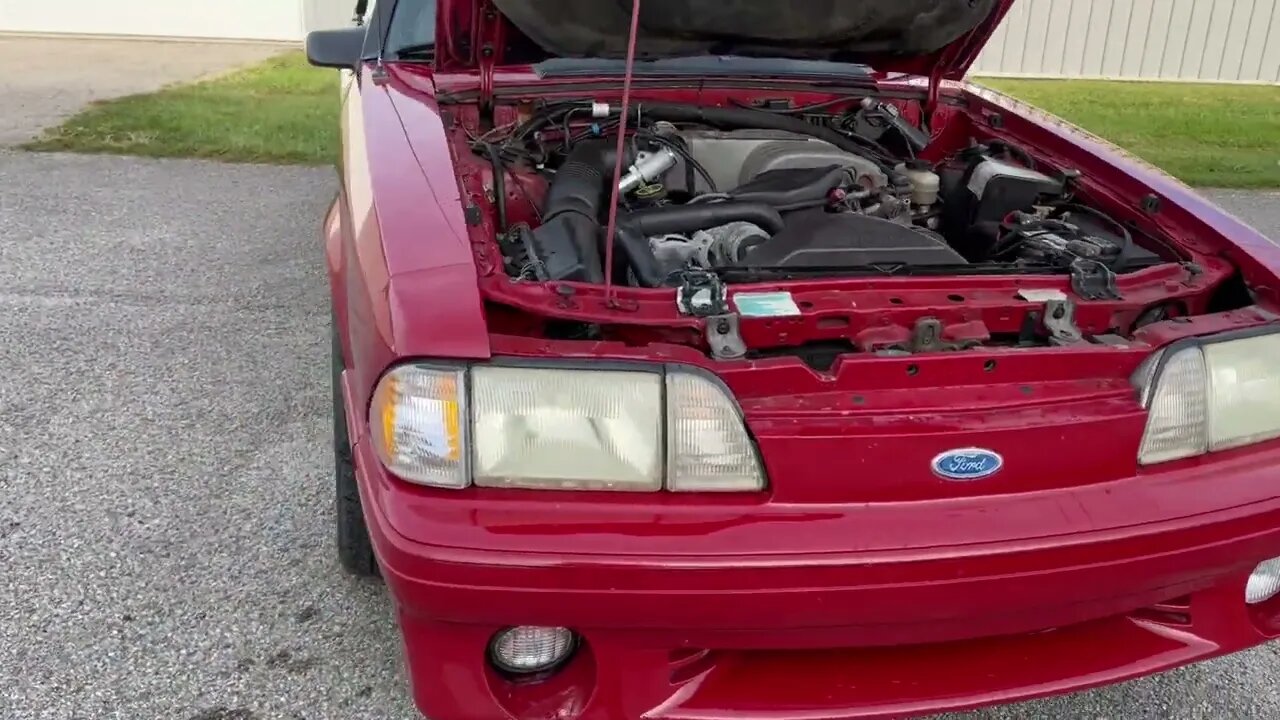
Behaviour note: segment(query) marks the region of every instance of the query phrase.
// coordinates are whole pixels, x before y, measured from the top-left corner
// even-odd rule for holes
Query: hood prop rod
[[[625,147],[630,109],[631,91],[640,17],[641,0],[632,0],[632,11],[623,84],[620,121],[617,132],[616,157],[613,179],[610,188],[610,196],[604,264],[605,284],[605,302],[607,307],[616,308],[617,302],[614,296],[613,279],[613,261],[618,209],[621,198],[619,189],[625,163]]]

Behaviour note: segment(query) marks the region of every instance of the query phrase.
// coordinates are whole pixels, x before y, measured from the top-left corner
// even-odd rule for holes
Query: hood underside
[[[644,0],[641,11],[637,56],[646,59],[712,54],[805,59],[867,63],[886,71],[885,58],[922,58],[934,55],[967,36],[1004,5],[1008,0],[809,0],[801,4],[790,0]],[[623,58],[626,54],[632,4],[626,0],[494,0],[495,5],[526,35],[549,53],[564,57]]]

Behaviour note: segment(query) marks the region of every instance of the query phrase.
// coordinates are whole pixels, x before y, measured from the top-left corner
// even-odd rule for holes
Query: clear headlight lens
[[[440,487],[463,488],[469,481],[466,465],[465,376],[461,370],[405,365],[391,370],[381,380],[372,399],[370,417],[371,437],[375,450],[385,467],[407,481]]]
[[[1208,345],[1204,348],[1210,379],[1209,451],[1216,451],[1237,447],[1280,437],[1280,335],[1267,335]]]
[[[1143,367],[1135,377],[1150,413],[1139,456],[1140,464],[1150,465],[1247,445],[1280,437],[1280,369],[1275,362],[1280,356],[1280,333],[1226,340],[1207,339],[1204,343],[1171,351],[1161,368]]]
[[[654,373],[477,366],[472,370],[474,482],[479,486],[593,490],[654,491],[661,489],[663,478],[662,462],[661,376]]]
[[[1177,352],[1168,359],[1150,398],[1149,417],[1140,452],[1140,461],[1144,464],[1160,463],[1202,454],[1207,451],[1207,378],[1203,354],[1198,347]]]
[[[717,384],[705,377],[688,373],[673,373],[667,376],[668,476],[668,490],[684,492],[738,491],[764,489],[764,479],[753,444],[746,432],[743,421],[736,405]]]
[[[384,466],[405,480],[438,487],[463,488],[474,482],[477,486],[562,490],[723,492],[759,491],[765,487],[764,473],[735,401],[720,384],[698,374],[676,370],[662,372],[478,365],[466,370],[403,365],[387,373],[375,391],[370,418],[373,443]]]

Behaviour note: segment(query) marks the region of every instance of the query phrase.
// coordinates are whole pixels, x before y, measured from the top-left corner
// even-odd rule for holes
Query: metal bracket
[[[728,314],[727,286],[721,282],[719,276],[708,272],[691,270],[684,272],[681,276],[676,298],[677,308],[682,314],[698,317],[709,317]]]
[[[942,338],[943,332],[943,325],[938,319],[929,317],[919,319],[914,328],[909,349],[912,353],[935,352],[945,349],[945,344]]]
[[[1051,344],[1060,346],[1080,343],[1084,341],[1083,334],[1075,323],[1075,306],[1068,298],[1047,300],[1045,308],[1044,325],[1049,330]]]
[[[747,353],[747,348],[739,332],[739,316],[732,314],[710,317],[706,318],[706,335],[710,348],[712,357],[717,360],[730,360],[743,358]]]
[[[1116,277],[1114,272],[1104,264],[1098,261],[1079,258],[1072,262],[1070,267],[1072,288],[1081,298],[1088,300],[1102,300],[1106,299],[1119,300],[1121,296],[1116,286]]]
[[[1018,347],[1036,347],[1038,344],[1038,340],[1042,323],[1042,313],[1039,311],[1029,311],[1024,317],[1023,321],[1020,328]]]
[[[944,326],[939,319],[931,317],[926,317],[918,320],[914,327],[911,340],[908,349],[911,354],[963,350],[973,347],[978,343],[968,342],[955,343],[944,339]]]

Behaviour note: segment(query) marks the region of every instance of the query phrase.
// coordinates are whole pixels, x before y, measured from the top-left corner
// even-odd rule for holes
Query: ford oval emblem
[[[933,459],[932,466],[934,473],[945,479],[962,482],[975,481],[989,477],[999,472],[1003,467],[1004,461],[1001,455],[993,451],[979,448],[953,449],[942,453]]]

